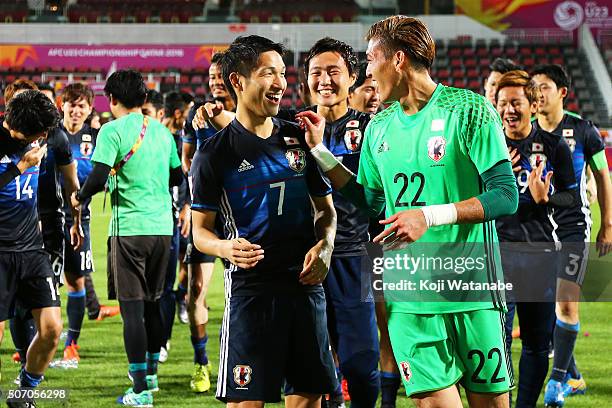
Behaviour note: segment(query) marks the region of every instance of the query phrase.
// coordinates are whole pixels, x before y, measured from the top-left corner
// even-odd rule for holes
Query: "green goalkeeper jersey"
[[[498,163],[509,159],[499,115],[485,98],[468,90],[453,88],[439,84],[428,103],[417,114],[407,115],[398,101],[374,117],[366,129],[357,181],[364,186],[384,193],[387,216],[408,209],[431,205],[454,203],[483,194],[484,188],[480,175]],[[409,271],[405,264],[389,268],[385,264],[384,281],[412,281],[412,289],[385,290],[385,297],[391,310],[412,313],[443,313],[495,308],[504,309],[503,291],[498,290],[503,278],[494,222],[475,224],[460,224],[431,227],[419,240],[400,251],[400,255],[421,258],[422,264]],[[431,285],[440,281],[445,285],[439,291],[433,290]],[[395,258],[397,254],[384,253],[386,257]],[[469,289],[463,283],[472,285]]]

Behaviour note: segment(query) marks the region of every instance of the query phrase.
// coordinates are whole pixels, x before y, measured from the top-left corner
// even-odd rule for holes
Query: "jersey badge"
[[[402,374],[406,382],[409,382],[412,376],[412,374],[409,362],[405,361],[404,361],[400,363],[400,366]]]
[[[306,165],[306,155],[304,150],[298,148],[296,149],[289,149],[285,155],[288,161],[289,167],[293,170],[298,173],[302,172]]]
[[[359,128],[359,121],[357,120],[351,120],[347,122],[346,127],[347,128]]]
[[[347,129],[345,133],[344,138],[345,144],[348,150],[355,152],[359,149],[362,138],[362,134],[359,129]],[[348,128],[348,124],[347,127]]]
[[[545,154],[541,153],[534,153],[529,157],[529,161],[532,168],[533,169],[537,168],[542,162],[544,163],[544,167],[546,167],[547,161],[547,157]]]
[[[566,137],[565,140],[569,147],[572,153],[574,152],[576,145],[576,140],[572,137]]]
[[[80,151],[83,156],[90,156],[93,150],[93,144],[90,142],[82,142],[80,145]]]
[[[446,142],[445,138],[442,136],[434,136],[429,139],[427,144],[428,154],[429,157],[436,162],[438,162],[443,158],[445,154]]]
[[[236,365],[233,369],[233,375],[235,383],[241,387],[244,387],[250,383],[252,378],[252,368],[248,365]]]
[[[89,134],[83,134],[81,138],[82,141],[85,142],[91,142],[92,140],[92,136]]]
[[[562,132],[563,137],[573,137],[574,135],[574,129],[570,129],[572,128],[568,129],[563,129]]]

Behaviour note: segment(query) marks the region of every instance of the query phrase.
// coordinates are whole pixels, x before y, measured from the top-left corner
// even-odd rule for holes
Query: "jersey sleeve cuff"
[[[205,204],[199,203],[192,203],[191,206],[192,210],[201,211],[219,211],[219,207],[218,206]]]

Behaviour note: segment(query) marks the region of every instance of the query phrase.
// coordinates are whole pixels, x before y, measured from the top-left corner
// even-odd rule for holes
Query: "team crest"
[[[446,142],[445,138],[442,136],[434,136],[429,139],[427,144],[428,152],[429,157],[436,162],[438,162],[443,158],[445,154]]]
[[[233,374],[235,383],[240,387],[244,387],[250,383],[252,378],[252,368],[248,365],[236,365],[233,369]]]
[[[541,153],[534,153],[529,157],[529,161],[532,168],[532,169],[536,169],[543,161],[544,165],[545,166],[546,166],[547,160],[547,158],[545,154]]]
[[[355,152],[359,149],[362,138],[362,132],[358,129],[350,129],[346,131],[344,137],[345,144],[348,150]]]
[[[89,156],[92,154],[93,148],[93,144],[89,142],[82,142],[80,145],[80,151],[83,156]]]
[[[301,149],[289,149],[285,154],[290,168],[298,173],[302,172],[306,165],[306,157],[305,152]]]
[[[400,363],[400,366],[401,372],[406,382],[409,382],[412,376],[412,374],[409,362],[405,361],[404,361]]]
[[[572,153],[574,152],[576,145],[576,141],[573,137],[569,136],[571,137],[566,137],[565,140],[569,147]]]

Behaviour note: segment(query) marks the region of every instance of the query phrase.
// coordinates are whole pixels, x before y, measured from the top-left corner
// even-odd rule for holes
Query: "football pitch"
[[[127,361],[123,346],[121,318],[118,316],[101,322],[85,320],[79,341],[81,361],[77,370],[49,369],[45,375],[46,379],[40,387],[68,389],[69,395],[68,400],[62,403],[38,403],[42,407],[116,407],[115,399],[131,385],[127,376]],[[189,390],[189,381],[193,366],[193,356],[188,326],[175,321],[168,361],[160,365],[159,372],[160,391],[154,395],[155,407],[219,407],[223,405],[214,398],[219,356],[219,331],[223,310],[223,269],[218,262],[208,294],[208,304],[210,308],[208,355],[213,365],[213,388],[206,394],[195,394]],[[576,350],[576,361],[588,384],[587,395],[574,397],[566,401],[566,408],[598,408],[612,405],[612,381],[609,376],[612,371],[612,323],[609,319],[612,315],[612,303],[582,303],[581,308],[581,328]],[[110,304],[107,300],[106,281],[106,237],[110,210],[102,211],[102,199],[99,194],[93,202],[91,227],[95,266],[94,280],[101,303]],[[19,366],[11,361],[13,346],[7,324],[4,341],[0,350],[2,362],[2,377],[0,388],[4,394],[8,388],[14,388],[13,381],[17,375]],[[520,352],[520,340],[515,340],[512,351],[515,373],[518,374],[518,359]],[[413,407],[411,401],[401,394],[404,389],[400,389],[397,407]],[[598,209],[594,208],[594,236],[598,230]],[[62,341],[55,356],[61,359]],[[67,325],[65,310],[63,306],[63,324]],[[65,306],[65,290],[62,290],[62,301]]]

